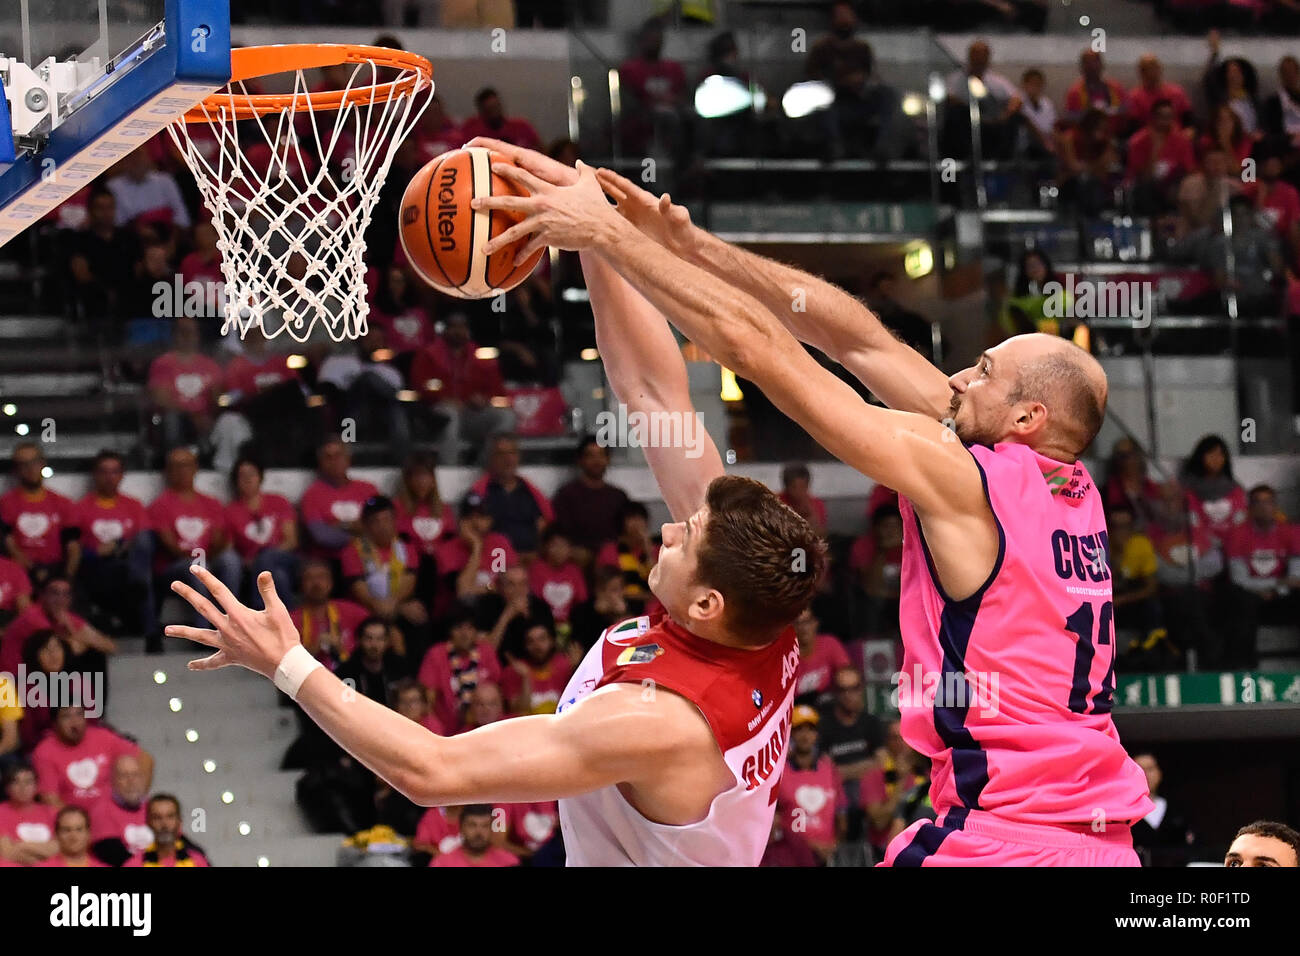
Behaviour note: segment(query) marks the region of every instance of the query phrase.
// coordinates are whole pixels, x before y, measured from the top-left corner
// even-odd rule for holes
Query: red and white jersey
[[[661,612],[612,625],[592,647],[566,686],[557,713],[574,706],[598,688],[611,684],[654,682],[650,686],[675,692],[695,704],[707,721],[736,783],[715,798],[705,819],[682,827],[647,821],[614,786],[559,801],[559,816],[569,866],[758,866],[768,842],[775,809],[776,787],[786,760],[799,661],[798,643],[791,627],[765,648],[744,649],[725,646],[694,636]]]

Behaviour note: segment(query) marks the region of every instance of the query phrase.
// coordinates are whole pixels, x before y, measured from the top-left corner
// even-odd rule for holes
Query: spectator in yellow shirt
[[[6,675],[0,675],[0,760],[16,752],[20,746],[19,725],[24,713],[15,683]]]

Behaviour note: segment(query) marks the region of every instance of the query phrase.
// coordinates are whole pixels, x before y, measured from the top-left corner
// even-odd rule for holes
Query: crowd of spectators
[[[1109,568],[1113,583],[1115,626],[1120,637],[1118,666],[1131,670],[1181,669],[1193,661],[1200,670],[1252,669],[1258,665],[1257,633],[1260,625],[1294,626],[1300,615],[1300,527],[1289,522],[1278,504],[1276,490],[1264,483],[1245,489],[1233,476],[1231,455],[1222,437],[1208,434],[1195,445],[1176,475],[1161,483],[1151,477],[1143,452],[1127,439],[1119,439],[1112,448],[1102,491],[1107,514]]]

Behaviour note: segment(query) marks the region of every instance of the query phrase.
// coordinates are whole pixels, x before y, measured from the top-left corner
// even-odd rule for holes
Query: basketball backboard
[[[230,80],[230,0],[5,0],[0,5],[0,241],[0,247]]]

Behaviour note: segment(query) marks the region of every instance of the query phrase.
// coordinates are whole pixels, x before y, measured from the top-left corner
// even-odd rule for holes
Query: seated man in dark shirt
[[[116,226],[116,201],[112,193],[101,187],[94,187],[87,201],[87,219],[82,229],[63,232],[60,237],[67,278],[63,286],[68,310],[76,316],[112,319],[123,318],[124,299],[131,284],[140,255],[139,243],[131,230]]]
[[[832,688],[833,698],[821,711],[819,726],[822,750],[834,760],[852,805],[856,805],[857,784],[871,766],[874,754],[884,742],[885,736],[880,722],[865,709],[864,681],[858,670],[850,666],[838,669],[833,678]]]
[[[553,634],[555,626],[552,609],[546,601],[530,592],[528,572],[521,566],[502,571],[497,580],[496,589],[481,596],[474,606],[475,619],[477,628],[488,635],[487,641],[497,648],[502,656],[525,657],[525,636],[530,628],[537,624],[543,624]]]
[[[606,482],[605,477],[610,462],[608,450],[601,446],[593,435],[587,435],[577,448],[577,476],[557,490],[552,501],[558,529],[572,542],[575,560],[584,568],[590,566],[595,554],[605,542],[616,538],[621,530],[621,514],[629,499],[623,490]]]
[[[389,625],[376,616],[361,622],[356,631],[356,650],[335,672],[340,679],[348,683],[358,694],[387,705],[394,685],[403,678],[409,676],[410,670],[405,660],[390,649]]]
[[[471,488],[471,492],[482,497],[486,509],[493,519],[493,530],[503,534],[526,563],[537,550],[541,529],[554,518],[550,501],[536,486],[518,474],[520,458],[517,439],[511,434],[499,434],[490,439],[486,472]]]

